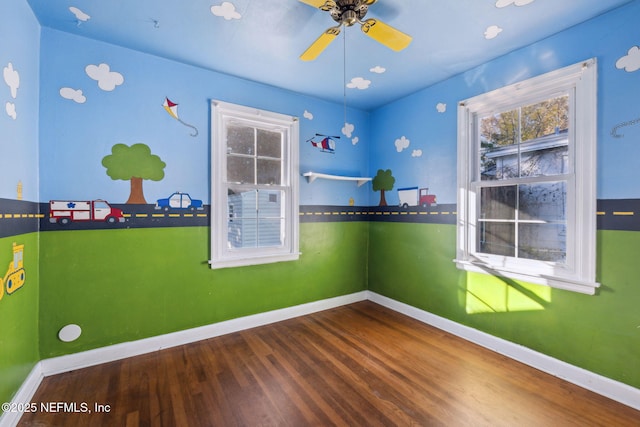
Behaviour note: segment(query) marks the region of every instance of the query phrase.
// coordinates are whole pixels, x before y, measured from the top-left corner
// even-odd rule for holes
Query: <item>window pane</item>
[[[255,128],[229,124],[227,128],[227,152],[235,154],[254,155],[255,153]]]
[[[258,247],[264,247],[283,246],[283,238],[282,231],[284,228],[284,219],[258,219]]]
[[[283,246],[285,220],[282,208],[282,191],[275,191],[252,190],[228,194],[228,248],[250,248]]]
[[[537,176],[548,176],[568,173],[568,137],[565,133],[564,135],[552,136],[530,141],[522,145],[521,164],[520,168],[522,177]],[[546,148],[536,149],[536,146],[541,147],[546,144]]]
[[[568,94],[507,111],[480,118],[480,174],[482,180],[504,179],[531,176],[553,175],[567,173],[568,165],[568,141],[569,119]]]
[[[283,191],[270,191],[258,190],[258,218],[280,218],[284,216],[281,208],[282,205]]]
[[[257,159],[257,170],[258,184],[281,185],[281,162],[277,160]]]
[[[478,235],[479,245],[479,252],[496,255],[515,257],[515,224],[508,223],[480,222],[479,226]]]
[[[227,182],[232,183],[240,183],[255,184],[255,167],[253,158],[234,156],[227,156]]]
[[[566,182],[552,182],[523,185],[519,185],[519,220],[539,220],[551,222],[566,221],[566,215],[567,195]]]
[[[519,240],[518,257],[523,258],[553,262],[564,263],[566,259],[566,226],[563,224],[520,224],[518,232],[519,236]]]
[[[482,180],[486,180],[503,179],[518,176],[517,163],[509,162],[503,164],[499,160],[506,156],[513,156],[517,151],[515,147],[519,140],[518,135],[519,112],[517,109],[482,117],[480,120],[480,172]]]
[[[521,143],[551,135],[566,133],[569,126],[568,95],[552,98],[544,101],[522,107],[521,122]]]
[[[516,186],[505,186],[503,187],[489,187],[481,189],[481,219],[515,219],[516,199]]]
[[[268,157],[280,159],[282,155],[282,134],[278,132],[257,129],[257,154],[261,157]]]
[[[257,218],[256,203],[257,195],[256,191],[246,191],[244,192],[232,193],[228,195],[228,246],[231,248],[248,248],[257,246]]]

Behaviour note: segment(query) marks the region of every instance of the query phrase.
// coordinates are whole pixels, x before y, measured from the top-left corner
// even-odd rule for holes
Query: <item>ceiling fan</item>
[[[328,28],[299,58],[305,61],[310,61],[316,59],[340,33],[342,26],[349,27],[356,23],[360,24],[363,32],[370,37],[382,44],[395,51],[399,51],[407,47],[412,42],[412,37],[377,19],[372,18],[363,20],[370,6],[378,0],[300,0],[301,2],[330,13],[334,21],[338,22],[337,26]]]

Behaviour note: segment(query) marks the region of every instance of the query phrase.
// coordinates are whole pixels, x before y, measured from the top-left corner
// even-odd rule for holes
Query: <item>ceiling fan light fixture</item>
[[[328,11],[334,21],[340,25],[328,29],[299,57],[303,60],[310,61],[316,58],[331,42],[340,32],[340,26],[350,27],[359,22],[363,32],[376,41],[395,51],[399,51],[407,47],[410,43],[412,39],[410,36],[376,19],[364,19],[368,11],[368,7],[378,0],[299,0],[304,3],[324,11]]]

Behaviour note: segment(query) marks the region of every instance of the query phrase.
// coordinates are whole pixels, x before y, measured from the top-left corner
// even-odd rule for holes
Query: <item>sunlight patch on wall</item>
[[[544,310],[551,301],[551,287],[528,284],[500,277],[470,272],[467,276],[466,291],[466,310],[467,314],[497,313]]]

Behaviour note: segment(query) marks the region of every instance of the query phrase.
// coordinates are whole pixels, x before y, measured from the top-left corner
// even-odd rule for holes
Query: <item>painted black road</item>
[[[49,204],[7,199],[0,199],[0,237],[4,237],[40,231],[82,230],[95,229],[111,229],[206,226],[210,226],[210,205],[205,205],[203,210],[188,211],[178,210],[163,211],[155,209],[155,205],[146,204],[142,205],[112,204],[112,206],[123,210],[125,218],[124,222],[112,224],[91,221],[75,222],[65,225],[50,222],[48,212]],[[401,208],[396,206],[378,207],[315,205],[301,205],[299,218],[301,223],[318,222],[339,222],[362,221],[456,224],[456,204],[443,204],[424,209],[420,207]],[[604,230],[640,231],[640,199],[611,199],[597,201],[597,229]]]

